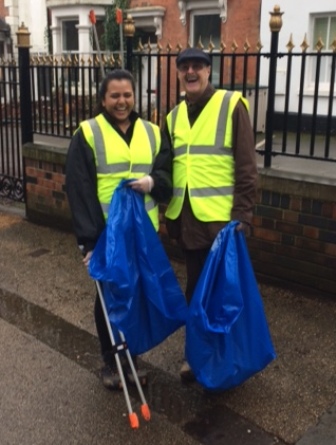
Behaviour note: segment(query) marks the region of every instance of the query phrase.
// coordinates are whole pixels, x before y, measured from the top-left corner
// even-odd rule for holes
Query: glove
[[[243,231],[245,235],[245,236],[249,236],[251,232],[250,225],[248,223],[244,222],[239,222],[239,223],[236,227],[236,231]]]
[[[129,182],[128,185],[130,187],[134,190],[143,194],[150,193],[154,185],[154,181],[152,177],[148,175],[139,179]]]

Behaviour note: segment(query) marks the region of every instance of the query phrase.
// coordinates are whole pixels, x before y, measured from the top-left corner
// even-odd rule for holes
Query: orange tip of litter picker
[[[151,417],[150,411],[148,406],[147,404],[143,404],[141,407],[141,413],[143,418],[147,421],[149,421]]]
[[[90,22],[94,25],[96,24],[96,18],[94,10],[90,10],[89,15]]]
[[[129,419],[131,428],[134,429],[139,428],[139,421],[136,413],[133,413],[129,414]]]

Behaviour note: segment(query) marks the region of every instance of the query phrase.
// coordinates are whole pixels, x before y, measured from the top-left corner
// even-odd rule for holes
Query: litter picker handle
[[[96,18],[94,10],[90,10],[89,15],[89,19],[92,25],[93,32],[96,45],[98,53],[99,61],[102,77],[103,79],[105,75],[103,64],[99,41],[96,26]]]
[[[129,419],[131,428],[135,429],[139,427],[139,421],[136,413],[133,411],[129,395],[125,378],[120,359],[118,352],[116,352],[115,356],[118,372],[120,377],[125,400],[127,406]],[[95,280],[95,284],[97,289],[101,304],[106,324],[108,330],[112,345],[114,348],[116,345],[116,343],[106,308],[104,299],[101,287],[99,281]],[[134,369],[134,365],[131,357],[129,356],[131,360],[130,364]],[[126,354],[130,352],[126,349]],[[125,340],[123,336],[122,341]]]

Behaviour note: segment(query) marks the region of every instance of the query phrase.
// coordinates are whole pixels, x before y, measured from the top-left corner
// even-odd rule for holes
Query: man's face
[[[180,81],[181,85],[181,89],[185,91],[188,98],[191,102],[195,102],[203,93],[208,85],[208,81],[211,71],[211,67],[206,65],[202,62],[195,59],[192,59],[187,61],[180,64],[177,69],[178,73],[178,77]]]

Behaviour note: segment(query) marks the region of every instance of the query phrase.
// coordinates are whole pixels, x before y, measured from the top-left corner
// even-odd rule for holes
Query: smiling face
[[[202,95],[208,85],[211,67],[195,59],[192,59],[182,63],[177,67],[178,73],[178,77],[180,81],[181,85],[181,89],[185,91],[189,101],[194,102]]]
[[[105,95],[102,101],[102,104],[106,111],[118,124],[127,123],[130,114],[134,107],[135,101],[134,93],[131,81],[127,79],[112,79],[108,84],[106,90]]]

